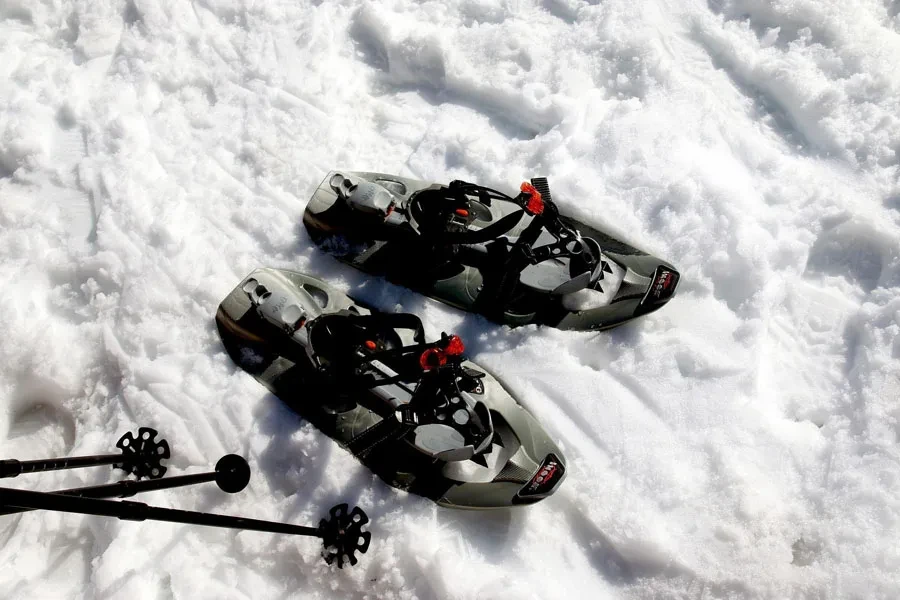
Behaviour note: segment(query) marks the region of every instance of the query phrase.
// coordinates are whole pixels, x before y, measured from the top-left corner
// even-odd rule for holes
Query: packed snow
[[[338,501],[359,505],[371,516],[372,547],[355,568],[328,567],[314,539],[44,512],[0,519],[0,598],[392,598],[396,599],[655,598],[897,598],[900,586],[900,4],[890,0],[502,0],[339,2],[283,0],[0,0],[0,457],[24,459],[106,453],[123,432],[151,425],[172,443],[171,475],[208,471],[224,453],[243,454],[254,472],[248,489],[230,497],[210,485],[141,495],[150,504],[314,525]],[[456,512],[389,487],[233,364],[219,341],[213,320],[217,304],[257,265],[312,273],[383,309],[416,312],[432,337],[449,330],[463,335],[471,357],[504,379],[564,449],[569,477],[556,495],[532,507],[492,512]],[[300,221],[309,195],[330,168],[378,171],[443,182],[458,178],[512,191],[531,176],[546,176],[563,211],[613,230],[677,266],[683,274],[678,296],[660,311],[608,333],[578,333],[531,326],[511,330],[364,276],[314,248]],[[47,490],[114,481],[108,468],[25,475],[4,485]]]

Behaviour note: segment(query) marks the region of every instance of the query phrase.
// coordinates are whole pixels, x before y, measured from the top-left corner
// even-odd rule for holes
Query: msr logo
[[[546,481],[552,478],[552,477],[556,472],[558,468],[558,463],[553,460],[544,465],[538,473],[532,480],[531,484],[528,489],[531,493],[535,491]]]
[[[660,268],[656,278],[651,287],[651,293],[654,298],[659,299],[664,295],[669,296],[673,290],[674,286],[677,281],[677,275],[672,271],[662,268]]]
[[[527,503],[536,501],[537,497],[545,496],[551,493],[559,484],[563,479],[565,475],[565,466],[558,456],[548,453],[537,472],[528,483],[520,489],[516,496],[515,503]]]

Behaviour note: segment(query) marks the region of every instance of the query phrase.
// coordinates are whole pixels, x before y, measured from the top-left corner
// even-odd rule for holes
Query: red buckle
[[[430,370],[445,365],[447,361],[447,356],[442,350],[435,348],[429,348],[420,355],[419,363],[423,370]]]
[[[521,192],[529,195],[530,197],[526,203],[524,209],[528,214],[533,216],[542,214],[544,207],[544,203],[540,193],[530,182],[523,182],[520,187]]]
[[[465,350],[465,347],[460,337],[456,335],[451,335],[449,339],[448,343],[444,350],[447,355],[454,356],[458,356],[463,354]]]
[[[420,355],[419,362],[422,369],[427,371],[447,364],[448,356],[458,356],[462,355],[465,349],[463,342],[457,335],[451,335],[448,340],[445,348],[430,348],[426,350]]]

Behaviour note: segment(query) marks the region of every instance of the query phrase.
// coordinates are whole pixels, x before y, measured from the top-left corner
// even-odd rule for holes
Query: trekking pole
[[[56,491],[52,494],[93,498],[123,498],[150,491],[174,488],[214,481],[221,490],[228,493],[237,493],[245,488],[250,478],[250,470],[247,461],[238,455],[228,454],[218,461],[213,472],[186,475],[154,480],[142,481],[126,480],[110,484]],[[0,507],[0,516],[33,510],[28,508],[14,508]]]
[[[161,478],[168,468],[161,465],[161,460],[170,458],[170,449],[168,443],[163,439],[156,441],[157,430],[145,427],[138,429],[137,437],[130,432],[122,436],[116,445],[122,452],[117,455],[100,455],[77,457],[68,457],[39,460],[20,461],[14,459],[0,460],[0,478],[15,477],[24,473],[41,472],[111,464],[118,468],[135,475],[139,479],[145,477],[152,479]]]
[[[323,557],[329,565],[336,561],[341,569],[346,561],[353,565],[357,563],[356,552],[365,553],[371,540],[371,532],[362,532],[362,527],[370,520],[358,506],[348,512],[348,504],[338,504],[330,510],[330,518],[321,519],[317,528],[239,517],[157,507],[138,502],[123,500],[106,500],[50,493],[0,488],[0,505],[28,509],[37,509],[114,517],[124,520],[141,521],[150,520],[294,535],[320,537],[324,543]]]

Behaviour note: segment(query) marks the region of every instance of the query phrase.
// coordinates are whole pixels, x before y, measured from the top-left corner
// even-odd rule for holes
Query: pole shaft
[[[319,537],[317,528],[238,517],[150,506],[143,503],[124,500],[114,501],[4,488],[0,488],[0,506],[9,506],[30,509],[38,509],[115,517],[125,520],[143,521],[150,520],[286,534]]]
[[[130,497],[138,493],[179,487],[214,481],[218,475],[214,472],[187,475],[155,480],[138,481],[126,480],[110,484],[62,490],[52,492],[52,494],[100,499],[105,498],[121,498]],[[31,508],[23,508],[1,507],[0,516],[31,511]]]
[[[18,474],[68,469],[90,466],[106,465],[128,461],[122,454],[117,455],[99,455],[79,457],[59,458],[42,460],[20,461],[13,459],[0,461],[0,477],[16,477]]]

